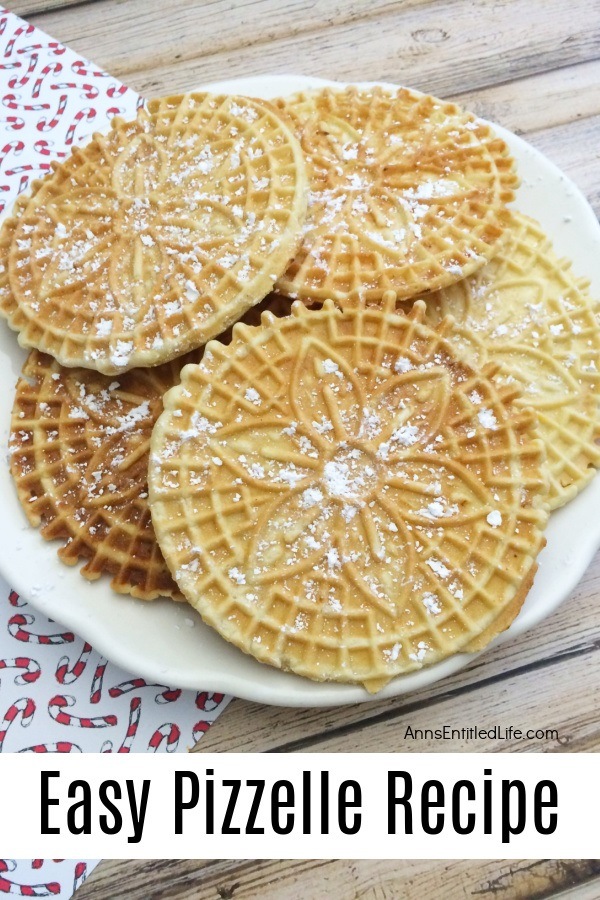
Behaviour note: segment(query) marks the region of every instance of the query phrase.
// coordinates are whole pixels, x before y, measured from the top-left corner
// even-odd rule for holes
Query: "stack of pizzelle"
[[[109,572],[113,589],[145,600],[163,596],[188,601],[219,634],[262,662],[314,679],[362,684],[373,693],[394,677],[463,651],[478,651],[513,621],[531,586],[549,512],[574,497],[599,466],[600,331],[595,303],[534,222],[509,209],[519,179],[506,146],[487,125],[454,105],[409,90],[322,89],[269,103],[251,98],[192,94],[151,101],[134,122],[115,121],[109,135],[97,135],[19,200],[0,232],[0,311],[31,353],[17,387],[11,439],[11,469],[26,516],[49,539],[61,539],[60,558],[92,579]]]

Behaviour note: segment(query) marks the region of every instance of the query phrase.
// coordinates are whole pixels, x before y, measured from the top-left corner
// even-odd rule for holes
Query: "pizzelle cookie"
[[[0,311],[19,334],[20,344],[50,353],[64,366],[83,366],[111,375],[141,366],[154,366],[191,350],[227,328],[270,291],[275,278],[283,272],[300,242],[300,229],[306,210],[306,176],[302,152],[290,128],[267,102],[241,97],[189,94],[153,100],[131,122],[115,119],[109,135],[98,134],[34,186],[30,196],[19,201],[0,234]]]
[[[277,105],[290,116],[308,162],[309,206],[302,246],[276,285],[279,291],[309,303],[330,298],[343,302],[356,292],[372,300],[380,300],[386,290],[394,290],[401,300],[450,284],[481,267],[497,251],[507,223],[506,203],[513,199],[518,180],[515,165],[504,142],[495,135],[490,126],[451,103],[403,89],[393,92],[378,88],[322,89],[279,100]]]
[[[113,589],[147,601],[163,595],[182,600],[155,540],[147,498],[147,471],[150,436],[155,421],[162,409],[162,395],[178,381],[182,364],[199,358],[200,353],[156,368],[133,370],[114,380],[86,369],[65,369],[47,355],[32,350],[17,386],[11,426],[11,470],[21,504],[30,522],[47,540],[58,539],[64,543],[58,552],[62,561],[72,566],[84,559],[83,575],[92,581],[109,572]]]
[[[236,326],[229,347],[211,341],[200,364],[184,367],[181,384],[167,394],[152,437],[149,477],[150,502],[156,535],[166,560],[185,597],[221,635],[261,661],[313,679],[363,684],[376,691],[393,677],[436,662],[462,649],[479,649],[514,619],[530,587],[547,517],[542,442],[535,437],[535,416],[513,405],[514,390],[495,386],[489,367],[480,375],[458,359],[446,335],[450,321],[435,329],[423,325],[424,304],[418,303],[410,318],[394,311],[395,295],[387,295],[382,309],[358,304],[342,312],[329,300],[320,311],[295,303],[290,317],[279,319],[266,313],[261,327]]]
[[[570,500],[591,480],[600,464],[600,331],[598,303],[589,296],[587,282],[573,276],[570,263],[557,257],[538,223],[522,214],[512,213],[509,235],[501,250],[488,265],[466,280],[427,297],[427,318],[435,323],[449,313],[457,320],[457,344],[476,367],[490,360],[502,365],[497,379],[506,383],[517,382],[523,396],[516,404],[533,407],[537,413],[540,434],[546,446],[551,509],[558,508]]]

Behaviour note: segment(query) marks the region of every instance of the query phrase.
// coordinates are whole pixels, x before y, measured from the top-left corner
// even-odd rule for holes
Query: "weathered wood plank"
[[[75,5],[80,6],[84,3],[100,2],[100,0],[18,0],[18,2],[7,2],[6,7],[20,16],[29,18],[35,15],[44,14],[54,11],[66,9]]]
[[[145,3],[133,17],[129,5],[109,0],[85,10],[85,25],[67,10],[39,16],[33,20],[145,94],[163,93],[192,88],[206,81],[260,73],[300,71],[337,79],[376,79],[411,84],[445,97],[599,57],[600,17],[594,0],[574,0],[569,5],[557,0],[534,0],[526,5],[516,0],[487,0],[478,4],[477,17],[465,0],[444,0],[436,3],[336,4],[330,2],[311,4],[298,0],[284,6],[276,0],[258,0],[232,6],[218,2],[193,7],[190,0],[179,0],[169,6],[170,16],[164,17],[162,4]]]
[[[200,744],[199,752],[283,750],[383,752],[538,751],[597,751],[600,747],[600,728],[593,705],[600,699],[600,655],[596,648],[586,653],[576,650],[571,654],[507,675],[501,675],[458,688],[438,686],[439,693],[423,698],[417,694],[406,700],[389,701],[374,708],[354,707],[323,711],[320,716],[313,711],[281,711],[235,701],[225,717],[211,728],[210,738]],[[461,729],[477,726],[488,729],[498,725],[504,730],[510,725],[525,731],[530,728],[556,729],[559,736],[535,737],[522,741],[497,738],[469,739]],[[446,739],[436,739],[424,730],[443,727],[457,730]]]
[[[600,82],[600,59],[589,62],[550,71],[474,91],[459,92],[453,98],[482,117],[499,123],[519,134],[526,133],[568,123],[583,118],[600,114],[600,92],[597,87]]]
[[[561,892],[560,895],[554,895],[556,899],[560,896],[560,900],[597,900],[600,896],[600,879],[596,878],[588,883],[568,888]]]
[[[319,735],[310,743],[300,740],[290,746],[318,752],[343,752],[353,749],[363,752],[445,752],[450,749],[449,741],[437,739],[426,732],[445,726],[455,730],[457,736],[452,739],[452,750],[460,752],[539,752],[582,751],[595,752],[600,750],[600,725],[597,718],[597,707],[600,700],[600,647],[588,653],[579,652],[574,656],[509,677],[478,685],[477,690],[469,695],[467,705],[463,694],[436,701],[434,705],[421,708],[414,702],[408,710],[394,710],[364,723],[358,722],[351,728],[332,729],[330,737]],[[511,725],[525,732],[529,729],[556,729],[559,737],[537,738],[521,741],[496,737],[473,738],[461,737],[461,729],[477,726],[487,729],[497,726],[505,730]]]
[[[390,13],[399,4],[393,0],[372,0],[368,5],[358,0],[342,3],[337,0],[322,0],[318,3],[294,0],[284,5],[278,0],[239,0],[234,5],[228,0],[211,0],[202,4],[195,0],[177,0],[169,5],[169,15],[165,16],[164,4],[156,1],[136,4],[134,16],[131,3],[124,3],[120,0],[104,0],[99,6],[85,10],[85,29],[76,15],[58,10],[34,17],[31,21],[68,43],[73,43],[81,52],[92,56],[97,46],[101,46],[106,60],[120,67],[121,73],[177,62],[221,52],[238,53],[244,47],[269,44],[275,40],[326,29]],[[402,5],[405,9],[426,4],[428,0],[406,0]],[[127,55],[123,54],[123,47],[127,45]]]
[[[365,861],[322,861],[202,862],[187,860],[163,861],[104,861],[78,893],[80,900],[103,900],[114,895],[114,885],[126,879],[128,900],[217,900],[222,897],[238,900],[293,900],[330,896],[338,900],[413,900],[417,897],[443,898],[447,900],[499,896],[504,900],[543,900],[567,890],[569,896],[590,900],[599,897],[591,889],[597,890],[600,862],[592,860],[448,861],[389,860]]]

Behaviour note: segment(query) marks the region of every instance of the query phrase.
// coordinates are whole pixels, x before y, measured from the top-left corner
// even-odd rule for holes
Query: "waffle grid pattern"
[[[154,536],[147,499],[147,466],[151,429],[162,408],[162,396],[178,379],[184,360],[154,368],[127,373],[116,382],[85,369],[64,369],[48,356],[32,350],[18,384],[12,417],[11,440],[11,469],[21,503],[31,525],[41,528],[43,538],[64,542],[58,552],[62,561],[72,566],[84,559],[82,574],[90,580],[97,580],[103,572],[112,575],[111,587],[116,591],[146,600],[166,596],[181,600],[180,592],[170,576]]]
[[[310,191],[308,213],[303,244],[277,286],[279,291],[308,303],[329,298],[344,302],[354,293],[379,301],[386,290],[394,290],[400,298],[410,298],[428,290],[441,288],[472,273],[494,255],[504,234],[508,214],[506,206],[519,182],[505,143],[494,134],[489,126],[454,105],[402,89],[392,95],[379,87],[365,92],[352,87],[343,91],[329,89],[301,94],[278,101],[279,108],[291,117],[307,160]]]
[[[261,328],[235,327],[229,348],[212,341],[201,364],[184,368],[181,386],[170,391],[153,434],[149,482],[153,521],[164,556],[188,601],[227,639],[264,662],[316,679],[361,682],[373,691],[394,676],[437,661],[466,646],[485,631],[489,637],[509,624],[502,615],[511,606],[513,618],[527,593],[546,518],[542,443],[534,438],[535,420],[530,412],[514,409],[514,389],[498,390],[490,379],[491,369],[479,375],[457,360],[446,337],[449,322],[434,330],[423,325],[424,306],[418,303],[411,318],[393,312],[393,296],[383,311],[360,305],[341,314],[330,301],[319,312],[295,303],[291,317],[278,320],[266,313]]]
[[[0,241],[0,261],[8,272],[11,297],[3,289],[0,310],[19,334],[19,343],[51,353],[63,365],[88,367],[109,374],[165,362],[196,347],[228,327],[270,291],[274,279],[282,273],[297,248],[306,208],[306,183],[304,161],[296,138],[270,105],[257,99],[192,94],[151,101],[132,123],[116,118],[108,136],[97,134],[87,145],[77,149],[42,182],[35,183],[30,197],[5,224]]]
[[[500,253],[483,269],[467,280],[426,298],[428,320],[435,324],[450,313],[456,320],[460,335],[458,342],[472,365],[480,366],[491,360],[502,365],[498,377],[501,381],[517,383],[524,394],[517,404],[534,407],[538,416],[539,432],[546,446],[551,509],[558,508],[573,498],[591,480],[600,464],[600,328],[598,303],[590,297],[587,282],[575,277],[568,261],[557,258],[548,239],[537,222],[520,214],[512,213],[510,232]]]

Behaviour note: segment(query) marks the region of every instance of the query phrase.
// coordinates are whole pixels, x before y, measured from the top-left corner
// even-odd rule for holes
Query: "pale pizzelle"
[[[514,618],[530,586],[546,518],[541,444],[534,436],[534,417],[513,407],[513,391],[499,392],[487,374],[479,375],[458,360],[442,329],[424,327],[422,304],[410,318],[393,311],[393,294],[382,311],[360,305],[341,313],[330,301],[319,312],[295,303],[292,316],[279,320],[266,313],[261,327],[236,326],[229,348],[211,341],[201,364],[183,369],[181,386],[169,392],[153,434],[149,479],[151,508],[157,537],[171,571],[187,599],[222,635],[261,661],[319,680],[358,682],[376,690],[393,676],[437,661],[478,641],[486,642]]]
[[[546,466],[550,483],[549,507],[558,508],[573,498],[592,479],[600,463],[600,330],[598,302],[590,296],[587,283],[573,275],[569,261],[559,259],[538,223],[520,213],[511,213],[511,226],[503,248],[488,265],[463,282],[425,297],[428,319],[434,324],[450,313],[457,321],[456,343],[471,363],[480,366],[491,360],[501,365],[498,382],[518,384],[522,394],[517,404],[533,407],[537,412],[540,434],[548,449]]]

